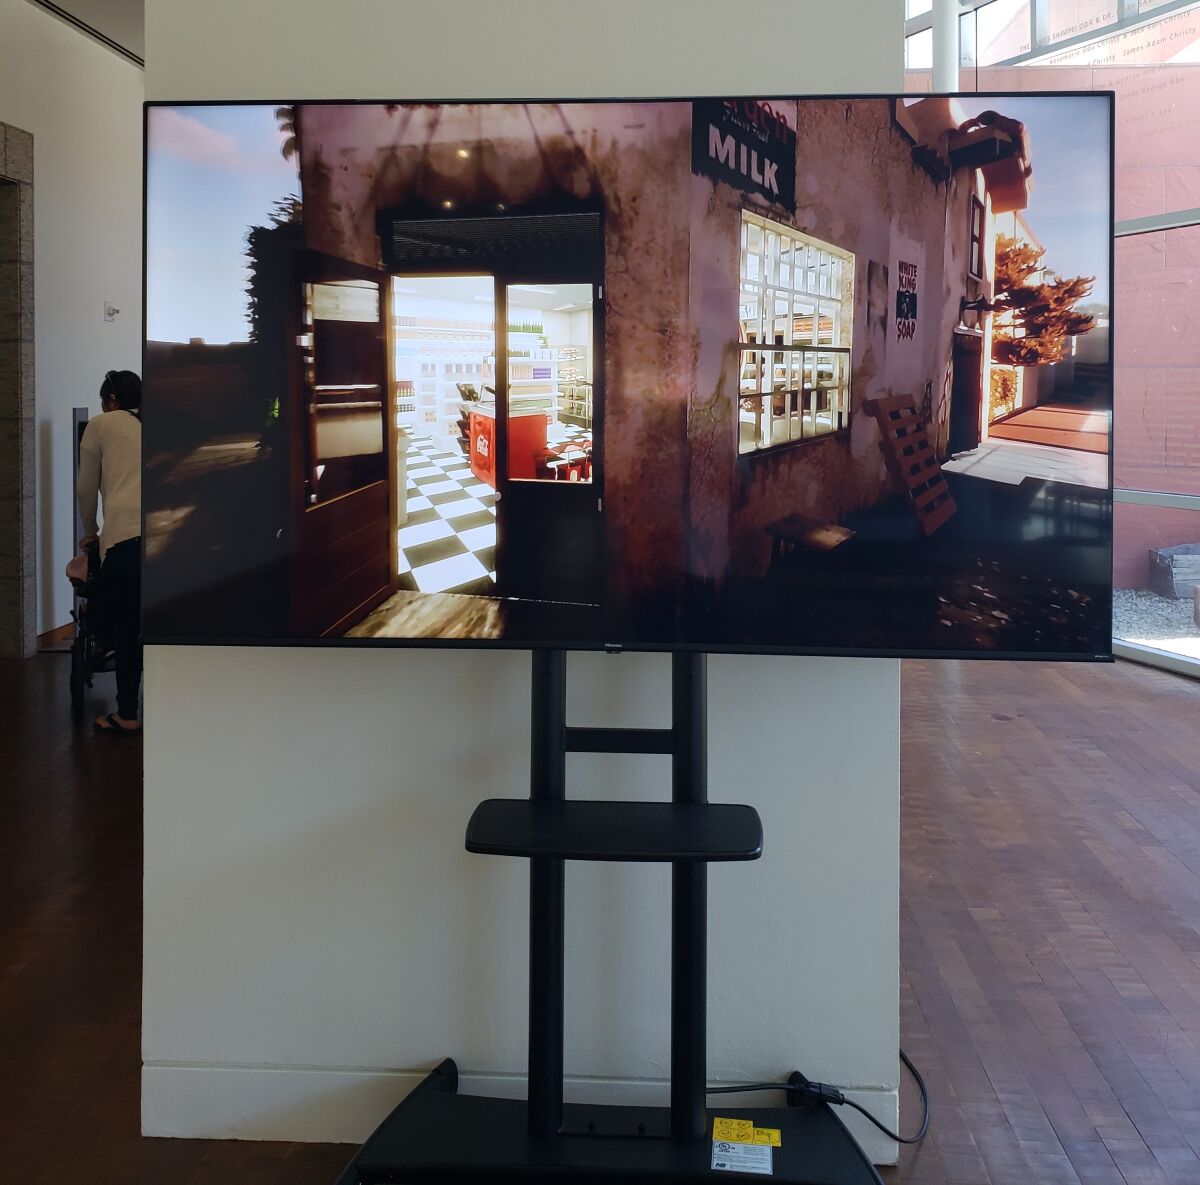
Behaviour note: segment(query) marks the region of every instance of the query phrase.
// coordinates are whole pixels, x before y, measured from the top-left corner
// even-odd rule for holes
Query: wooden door
[[[601,285],[591,281],[535,280],[498,284],[498,323],[508,330],[498,334],[498,478],[496,571],[498,588],[502,596],[588,605],[600,604],[603,584],[603,310]]]
[[[303,637],[338,636],[389,595],[394,586],[393,487],[395,427],[391,396],[388,323],[390,300],[386,273],[341,260],[311,253],[304,258],[299,285],[298,366],[293,380],[292,467],[294,545],[291,549],[291,614],[293,634]]]
[[[982,374],[982,335],[956,332],[954,336],[953,367],[949,432],[949,451],[951,455],[976,449],[981,444],[983,405]]]

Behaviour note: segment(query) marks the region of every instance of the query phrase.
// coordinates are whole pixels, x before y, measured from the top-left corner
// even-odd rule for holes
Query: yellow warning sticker
[[[763,1146],[781,1147],[781,1129],[769,1128],[757,1128],[751,1120],[737,1119],[725,1117],[714,1117],[713,1126],[713,1140]]]
[[[713,1127],[713,1138],[718,1139],[739,1142],[753,1142],[748,1138],[755,1130],[753,1122],[749,1120],[715,1117]]]
[[[751,1143],[759,1145],[769,1145],[775,1147],[781,1147],[781,1129],[765,1128],[759,1128],[755,1127],[752,1132],[752,1138]]]

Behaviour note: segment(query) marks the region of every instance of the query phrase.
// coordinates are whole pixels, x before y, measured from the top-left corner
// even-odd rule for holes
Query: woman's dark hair
[[[140,377],[133,371],[107,371],[100,390],[100,398],[113,397],[121,409],[136,412],[140,410],[142,394],[142,385]]]

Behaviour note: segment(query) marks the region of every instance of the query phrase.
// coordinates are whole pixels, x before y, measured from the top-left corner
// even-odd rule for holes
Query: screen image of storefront
[[[1074,365],[1092,319],[1064,302],[1066,332],[1036,322],[1024,289],[1080,280],[1075,305],[1108,306],[1108,210],[1084,218],[1069,244],[1049,232],[1069,210],[1037,208],[1034,180],[1082,115],[1108,108],[1093,96],[1022,97],[1015,116],[996,95],[983,102],[942,99],[717,100],[623,103],[354,104],[151,107],[148,151],[147,632],[159,637],[433,639],[669,645],[680,641],[804,649],[1100,651],[1108,646],[1108,364]],[[201,330],[202,310],[163,264],[188,219],[170,204],[183,165],[216,184],[215,165],[196,159],[197,128],[275,151],[278,199],[241,225],[243,281],[224,295],[245,312],[245,336],[217,344]],[[224,167],[248,188],[267,184],[242,146]],[[1097,135],[1082,155],[1107,193],[1109,142]],[[917,429],[925,442],[919,480],[904,467]]]

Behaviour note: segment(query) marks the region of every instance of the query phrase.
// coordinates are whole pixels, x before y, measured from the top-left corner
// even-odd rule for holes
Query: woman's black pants
[[[138,700],[142,671],[142,648],[140,634],[140,585],[141,537],[120,542],[107,550],[102,566],[101,581],[105,618],[115,653],[115,668],[117,688],[117,714],[124,719],[136,719],[138,715]]]

